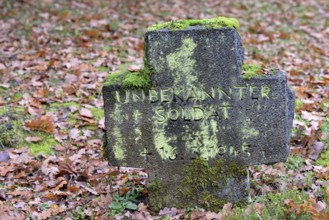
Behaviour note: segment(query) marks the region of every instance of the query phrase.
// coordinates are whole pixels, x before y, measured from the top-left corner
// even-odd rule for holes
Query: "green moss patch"
[[[158,179],[156,179],[148,184],[148,188],[149,192],[150,192],[154,194],[155,202],[151,204],[152,208],[152,210],[156,211],[156,212],[160,210],[163,206],[162,202],[162,198],[160,194],[160,192],[162,188],[161,184],[161,180],[157,178]]]
[[[94,107],[96,108],[91,108],[89,109],[93,115],[95,120],[98,121],[102,118],[104,117],[104,109],[102,108],[98,108]]]
[[[32,155],[36,155],[41,154],[49,155],[54,152],[53,147],[54,146],[60,144],[53,138],[55,137],[51,134],[42,133],[38,133],[37,136],[42,139],[40,142],[36,143],[22,143],[23,146],[28,146]]]
[[[10,148],[17,147],[18,145],[21,141],[24,133],[23,126],[23,114],[24,108],[13,108],[9,110],[9,108],[7,107],[1,107],[0,110],[0,122],[1,120],[0,127],[0,147],[6,147]]]
[[[234,18],[220,17],[214,17],[216,18],[206,19],[200,19],[180,20],[162,23],[155,24],[149,27],[148,27],[147,31],[155,31],[160,29],[181,30],[185,29],[191,26],[195,26],[200,25],[206,28],[213,28],[218,29],[223,27],[234,28],[237,30],[239,29],[239,24],[238,20]]]
[[[235,213],[227,218],[228,219],[236,220],[249,219],[260,219],[259,216],[262,216],[262,219],[312,219],[311,212],[306,211],[313,206],[312,201],[310,197],[307,192],[299,190],[295,188],[285,188],[282,192],[276,193],[271,192],[266,195],[256,197],[254,200],[259,204],[261,204],[261,209],[256,210],[255,205],[251,206],[247,215],[245,208],[234,208]],[[295,207],[302,206],[304,207],[299,209],[294,210],[293,206],[294,208]]]
[[[118,84],[125,88],[147,88],[150,84],[150,78],[151,72],[152,71],[147,68],[145,68],[137,72],[133,72],[128,70],[122,70],[108,75],[106,80],[104,84],[106,86],[110,86]]]
[[[295,99],[295,110],[298,110],[302,107],[303,103],[301,99]]]
[[[320,165],[329,166],[329,148],[327,144],[327,147],[321,154],[319,158],[316,162],[317,165]]]
[[[43,154],[48,155],[54,152],[52,147],[59,144],[54,138],[54,134],[48,134],[44,132],[36,131],[28,131],[24,129],[24,122],[27,117],[23,115],[24,107],[16,108],[11,109],[7,108],[0,108],[0,119],[1,123],[0,128],[0,147],[7,148],[12,148],[29,147],[31,155],[36,155],[40,153]],[[37,137],[41,139],[37,142],[33,143],[34,142],[27,142],[25,139],[28,137]]]
[[[14,93],[15,92],[11,92],[5,88],[0,86],[0,94],[4,99],[8,101],[8,103],[16,102],[21,100],[23,96],[23,92],[19,91]]]
[[[53,102],[55,103],[51,103],[50,106],[50,110],[53,111],[57,109],[58,108],[70,108],[68,107],[73,106],[79,109],[80,108],[80,104],[76,102]]]
[[[242,78],[246,80],[250,80],[252,78],[262,78],[271,75],[273,75],[275,71],[275,69],[271,68],[273,69],[265,70],[261,65],[257,64],[244,64],[242,67]]]
[[[196,204],[200,207],[209,210],[218,212],[221,208],[226,202],[224,199],[220,199],[214,196],[215,192],[219,189],[226,185],[229,178],[236,178],[247,175],[247,171],[244,166],[239,166],[233,163],[224,166],[223,160],[216,160],[213,165],[209,165],[208,161],[200,157],[191,162],[191,163],[184,166],[183,171],[184,178],[181,186],[178,190],[178,195],[182,197],[187,202],[187,206],[190,207],[194,206]]]

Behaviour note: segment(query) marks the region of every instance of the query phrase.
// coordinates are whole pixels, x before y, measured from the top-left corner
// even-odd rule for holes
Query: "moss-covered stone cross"
[[[148,168],[150,204],[154,209],[172,206],[178,207],[197,206],[215,210],[228,201],[237,201],[246,200],[248,193],[248,177],[247,166],[253,164],[267,164],[286,160],[289,153],[289,138],[291,130],[293,115],[294,95],[288,87],[286,77],[281,71],[275,71],[270,75],[251,74],[259,70],[254,67],[242,67],[244,55],[241,40],[237,30],[239,25],[236,19],[220,17],[208,20],[177,21],[151,26],[145,34],[145,67],[142,71],[135,73],[127,71],[111,74],[104,85],[103,92],[105,109],[108,160],[111,165]],[[241,77],[241,71],[247,71],[248,77]]]

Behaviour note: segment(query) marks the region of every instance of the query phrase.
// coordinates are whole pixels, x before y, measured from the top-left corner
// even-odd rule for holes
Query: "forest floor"
[[[325,0],[293,1],[223,1],[207,0],[201,1],[173,0],[163,1],[75,0],[69,1],[41,0],[0,0],[0,199],[0,220],[37,219],[142,219],[329,219],[329,12],[329,2]],[[187,209],[165,208],[159,212],[153,212],[145,200],[147,194],[145,170],[124,168],[119,172],[109,166],[103,155],[102,142],[104,131],[104,116],[101,89],[106,75],[123,68],[135,71],[143,67],[143,36],[148,26],[158,22],[190,18],[209,18],[217,16],[236,17],[240,23],[240,31],[245,51],[245,62],[278,68],[287,73],[289,84],[296,94],[295,113],[291,143],[291,154],[286,163],[250,166],[252,203],[243,206],[227,203],[218,214],[195,207]]]

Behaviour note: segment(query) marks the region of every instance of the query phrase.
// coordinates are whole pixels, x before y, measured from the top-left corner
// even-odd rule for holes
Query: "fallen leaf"
[[[323,119],[323,117],[316,115],[313,113],[312,113],[305,111],[301,111],[302,114],[301,117],[306,120],[310,121],[315,120],[313,121],[318,121]]]
[[[147,212],[135,212],[131,217],[131,219],[138,220],[152,220],[155,218],[152,218],[151,214]],[[179,218],[174,218],[177,219]]]
[[[37,136],[32,136],[34,137],[26,137],[25,140],[30,143],[37,143],[42,141],[42,138],[41,138]]]
[[[319,212],[321,212],[326,209],[326,203],[321,201],[318,201],[315,206],[315,209]]]
[[[80,130],[76,128],[74,128],[70,130],[69,134],[70,138],[74,140],[78,138],[80,135]]]
[[[4,165],[0,166],[0,176],[6,176],[8,172],[10,172],[12,168],[10,165],[8,165],[2,166]]]
[[[61,177],[60,176],[57,180],[56,186],[53,188],[52,189],[53,191],[57,191],[61,189],[68,184],[68,183],[65,178]]]
[[[127,69],[130,71],[136,72],[141,70],[142,67],[137,65],[130,65]]]
[[[59,164],[59,170],[57,174],[57,176],[61,176],[66,174],[70,174],[75,175],[77,173],[73,166],[73,164],[71,160],[69,159],[64,160],[66,161],[60,161]]]
[[[93,118],[93,115],[89,109],[85,108],[81,108],[80,113],[81,116],[89,118]]]
[[[254,206],[255,208],[259,219],[262,219],[262,208],[263,208],[262,204],[258,203],[255,203]]]
[[[120,186],[124,185],[128,180],[129,180],[127,175],[123,176],[122,178],[119,178],[121,179],[117,181],[117,185]]]
[[[48,209],[40,213],[35,212],[31,214],[37,217],[38,219],[39,220],[47,219],[53,216],[55,216],[60,213],[65,211],[65,208],[61,206],[59,206],[55,204],[53,205]]]
[[[76,182],[76,184],[83,188],[89,192],[94,195],[99,195],[98,192],[97,192],[93,189],[90,187],[88,187],[81,183]]]
[[[43,196],[43,198],[51,200],[54,200],[58,198],[58,196],[52,193],[47,193],[47,194]]]
[[[203,211],[192,211],[190,217],[191,219],[196,220],[207,220],[205,216],[207,214]]]
[[[52,176],[56,174],[57,172],[58,174],[58,170],[57,166],[53,166],[53,164],[51,162],[55,161],[55,157],[54,156],[50,156],[47,158],[42,162],[41,171],[44,175],[48,176]]]
[[[2,97],[1,95],[0,97],[0,106],[6,105],[5,104],[5,102],[3,98]]]
[[[54,150],[59,152],[63,152],[67,149],[63,146],[61,145],[57,145],[53,147]]]
[[[313,149],[313,153],[310,155],[308,155],[309,158],[313,160],[317,160],[317,159],[324,148],[324,143],[320,142],[315,142]]]
[[[72,105],[68,107],[70,108],[69,109],[71,113],[74,113],[78,111],[79,109],[76,107]]]
[[[147,211],[148,206],[143,203],[140,203],[138,206],[138,211],[142,212]]]
[[[224,205],[222,209],[222,213],[226,216],[229,215],[232,211],[233,204],[231,203],[228,203],[224,204]]]
[[[205,216],[206,219],[209,220],[222,220],[223,218],[223,217],[220,213],[208,212],[207,212]]]
[[[284,164],[285,163],[280,162],[275,164],[274,163],[274,167],[282,172],[284,172],[286,170]]]
[[[68,188],[69,191],[75,193],[79,191],[79,187],[78,187],[74,185],[70,186]]]
[[[28,128],[32,130],[39,131],[44,131],[47,133],[54,133],[55,129],[55,126],[53,122],[53,118],[50,116],[41,116],[40,118],[33,120],[27,120],[24,125]]]
[[[113,200],[112,197],[111,193],[107,193],[106,195],[102,194],[100,195],[100,199],[96,200],[96,202],[99,206],[104,207],[108,207],[109,204],[112,203]]]
[[[13,209],[12,207],[5,205],[0,204],[0,220],[21,220],[25,219],[24,215],[23,215],[18,211]]]
[[[34,67],[35,70],[40,71],[45,71],[48,67],[44,65],[38,65]]]

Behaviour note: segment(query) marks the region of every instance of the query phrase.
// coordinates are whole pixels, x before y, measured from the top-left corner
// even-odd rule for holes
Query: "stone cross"
[[[152,208],[198,206],[213,210],[228,201],[235,202],[247,200],[249,183],[247,166],[257,164],[269,164],[287,160],[289,153],[289,142],[293,117],[294,95],[287,85],[287,78],[282,72],[274,70],[273,74],[246,80],[240,75],[244,56],[240,36],[235,27],[211,27],[201,24],[187,27],[181,30],[174,30],[164,27],[146,32],[145,39],[146,71],[137,73],[120,73],[109,77],[103,88],[105,111],[108,160],[111,165],[147,168],[149,181],[149,201]]]

